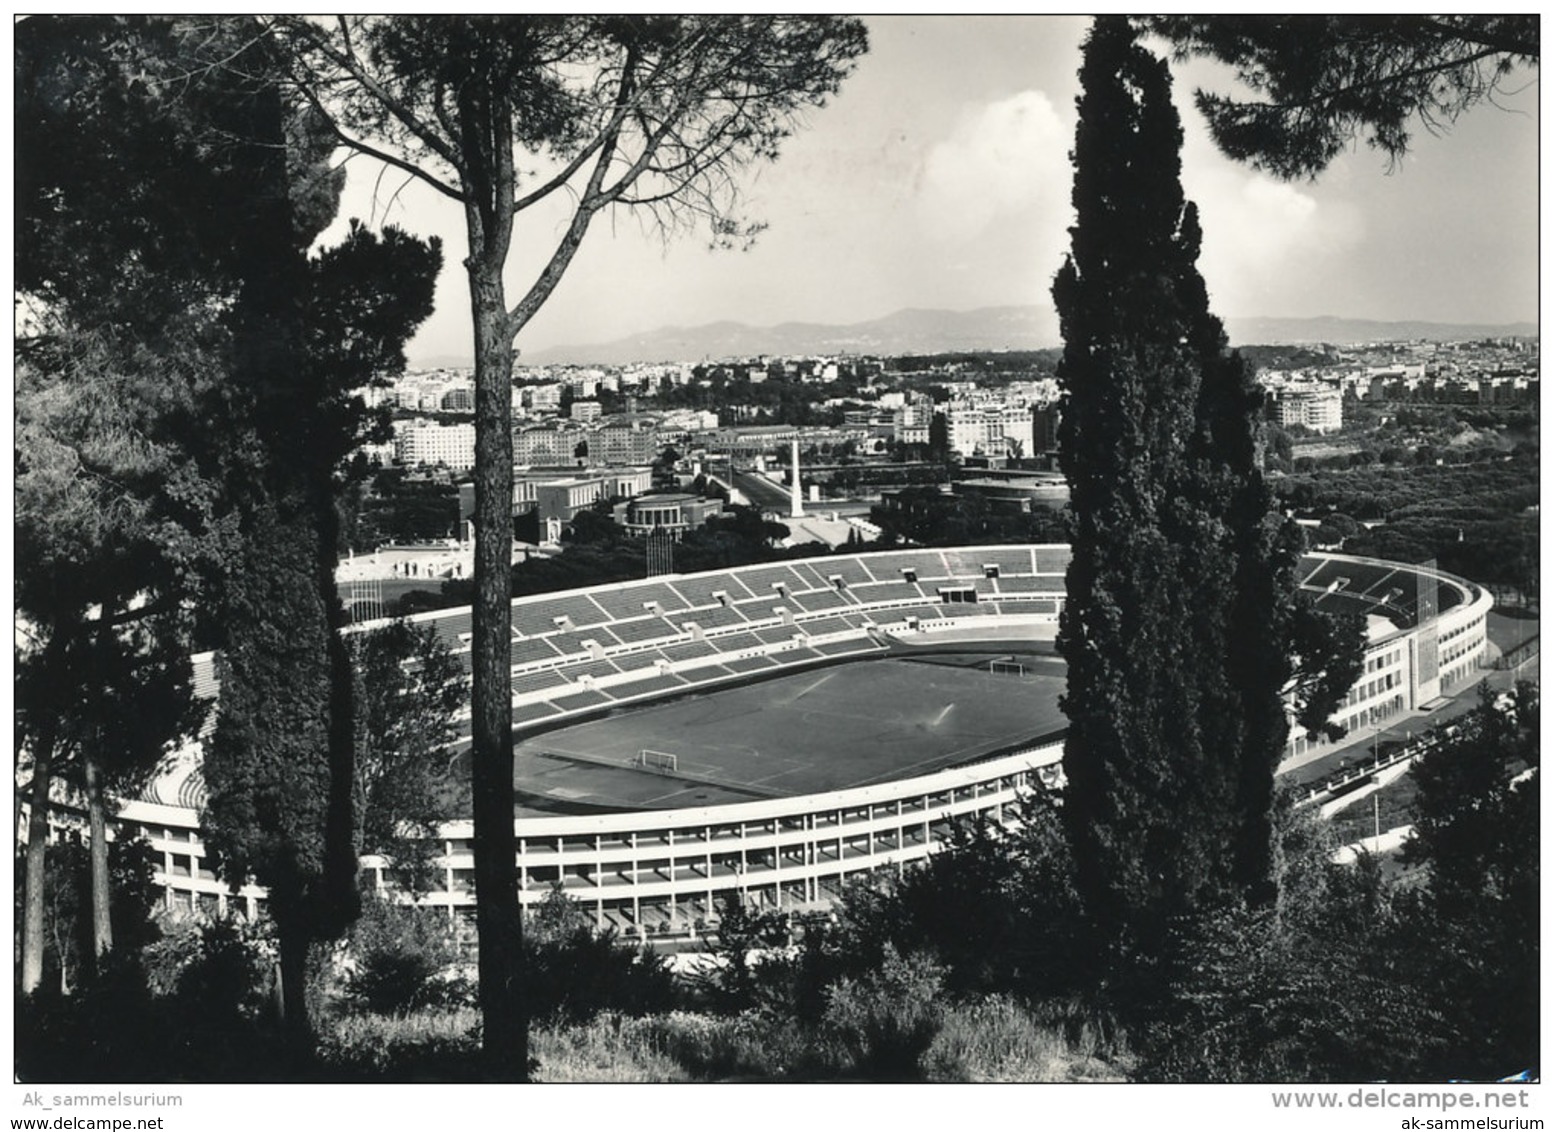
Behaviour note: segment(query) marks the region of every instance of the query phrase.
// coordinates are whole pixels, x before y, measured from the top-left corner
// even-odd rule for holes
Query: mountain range
[[[759,327],[729,320],[688,327],[667,327],[599,344],[555,347],[522,352],[521,364],[623,364],[631,362],[686,361],[760,355],[902,354],[1042,349],[1061,346],[1055,311],[1039,306],[996,306],[965,311],[904,309],[878,319],[843,325],[795,322]],[[1379,340],[1454,340],[1493,337],[1537,337],[1538,323],[1522,322],[1496,325],[1415,321],[1381,321],[1322,316],[1311,318],[1250,317],[1226,319],[1227,333],[1233,345],[1316,343],[1346,345]],[[422,358],[422,366],[469,366],[469,358]]]

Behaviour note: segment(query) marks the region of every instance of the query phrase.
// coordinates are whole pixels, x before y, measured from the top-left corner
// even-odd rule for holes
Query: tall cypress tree
[[[1126,19],[1099,18],[1085,45],[1074,161],[1072,252],[1053,285],[1066,348],[1057,374],[1064,390],[1059,447],[1071,494],[1073,552],[1058,646],[1068,663],[1065,821],[1076,852],[1079,885],[1095,923],[1126,968],[1160,955],[1171,919],[1229,897],[1269,897],[1272,775],[1286,726],[1279,693],[1288,675],[1285,622],[1294,550],[1269,513],[1270,496],[1257,469],[1255,417],[1261,401],[1245,364],[1229,352],[1196,266],[1201,236],[1197,216],[1180,185],[1181,131],[1166,65],[1138,45]]]
[[[218,589],[222,636],[220,712],[204,765],[210,792],[208,839],[230,881],[249,874],[268,888],[278,935],[287,1021],[304,1034],[309,1025],[304,976],[310,944],[337,935],[356,915],[357,816],[354,807],[356,733],[355,677],[340,629],[346,619],[334,575],[339,539],[338,495],[341,467],[371,422],[354,390],[404,367],[403,346],[430,310],[441,249],[388,228],[381,237],[354,224],[344,242],[309,258],[304,253],[329,211],[297,196],[296,109],[285,104],[278,88],[260,86],[243,104],[255,185],[252,223],[245,227],[247,273],[236,309],[231,396],[241,409],[228,454],[228,490],[242,538],[241,556]]]

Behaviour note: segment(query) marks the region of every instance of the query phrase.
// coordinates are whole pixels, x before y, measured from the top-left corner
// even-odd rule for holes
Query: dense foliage
[[[1536,594],[1540,565],[1538,530],[1539,461],[1533,453],[1487,463],[1464,465],[1446,464],[1407,469],[1371,468],[1303,474],[1284,478],[1278,485],[1279,502],[1301,514],[1320,516],[1344,537],[1343,551],[1409,562],[1433,560],[1441,568],[1488,586],[1516,591],[1528,598]],[[1349,519],[1381,524],[1361,529]]]
[[[293,1024],[306,1028],[307,1005],[301,993],[309,941],[336,935],[355,914],[355,874],[359,849],[354,799],[356,747],[353,671],[339,628],[347,619],[334,580],[338,544],[337,475],[358,443],[381,434],[382,421],[368,414],[355,390],[404,367],[403,345],[429,312],[441,249],[391,228],[378,235],[354,224],[342,244],[306,254],[321,222],[317,197],[309,197],[310,215],[293,206],[294,167],[323,159],[332,145],[326,141],[315,152],[288,149],[287,117],[312,111],[284,103],[276,61],[260,46],[255,64],[268,79],[241,95],[236,148],[249,169],[253,195],[230,203],[231,236],[243,265],[242,285],[233,308],[233,351],[226,403],[234,408],[218,457],[243,546],[234,568],[221,579],[215,597],[220,615],[221,710],[206,755],[209,841],[230,881],[251,877],[268,886],[286,973],[283,983]]]
[[[454,537],[459,533],[459,503],[457,486],[447,480],[411,477],[404,469],[392,468],[379,471],[355,485],[342,501],[348,509],[343,541],[354,552],[369,553],[388,543],[405,543]]]
[[[135,81],[138,58],[166,61],[177,27],[161,21],[38,17],[19,24],[16,45],[17,144],[28,157],[18,166],[16,444],[17,754],[38,820],[30,825],[21,954],[22,990],[35,990],[42,970],[41,903],[50,783],[63,776],[85,790],[93,828],[94,952],[112,946],[103,797],[107,789],[132,789],[170,744],[198,727],[187,654],[201,576],[222,560],[229,540],[215,508],[216,487],[197,457],[203,430],[198,409],[216,386],[226,340],[218,313],[233,292],[229,261],[207,254],[214,224],[187,201],[233,192],[234,168],[224,151],[205,152],[197,113],[169,102],[153,82]]]
[[[1053,287],[1063,329],[1061,463],[1070,485],[1073,550],[1058,644],[1068,666],[1065,818],[1073,844],[1079,889],[1129,994],[1148,995],[1170,920],[1226,899],[1266,899],[1271,885],[1270,818],[1273,771],[1287,731],[1280,694],[1289,674],[1287,643],[1295,544],[1288,529],[1270,521],[1271,497],[1258,469],[1254,438],[1261,397],[1248,367],[1227,348],[1196,266],[1200,234],[1195,208],[1184,200],[1180,183],[1181,126],[1170,100],[1167,66],[1140,47],[1125,19],[1101,18],[1084,46],[1075,163],[1073,248]]]
[[[36,655],[56,690],[129,715],[137,726],[114,729],[123,752],[97,741],[80,747],[94,826],[104,778],[122,786],[198,722],[188,703],[188,654],[195,642],[223,647],[223,712],[207,754],[211,842],[237,884],[251,874],[272,884],[291,963],[299,962],[298,937],[339,926],[356,861],[349,782],[353,750],[350,669],[335,630],[343,619],[334,587],[336,474],[347,452],[382,430],[352,391],[403,366],[402,344],[429,310],[440,250],[392,229],[374,235],[355,225],[340,245],[306,253],[332,217],[343,174],[328,161],[335,143],[310,106],[283,93],[278,59],[250,20],[131,18],[27,20],[18,37],[25,165],[22,274],[28,328],[23,475],[27,577],[22,594],[40,630]],[[34,782],[46,788],[61,748],[58,726],[33,733]],[[92,726],[92,715],[63,705],[53,715]],[[332,895],[324,900],[318,885],[326,858]]]
[[[1033,505],[1029,511],[993,504],[979,494],[949,494],[935,486],[902,488],[891,503],[874,505],[869,519],[881,528],[880,543],[886,546],[901,542],[927,546],[948,546],[1002,543],[1058,543],[1067,541],[1068,531],[1064,514]]]
[[[352,669],[355,676],[356,740],[354,807],[361,828],[361,851],[385,858],[392,883],[411,892],[423,892],[431,885],[431,860],[441,852],[442,842],[435,837],[438,826],[467,812],[467,792],[453,774],[455,764],[447,749],[458,735],[454,720],[467,697],[463,669],[432,628],[398,621],[350,637]]]
[[[1463,112],[1495,96],[1518,66],[1536,66],[1540,55],[1539,20],[1535,13],[1511,15],[1465,14],[1441,16],[1406,15],[1164,16],[1145,21],[1148,27],[1174,41],[1182,55],[1201,55],[1232,66],[1254,98],[1239,100],[1199,90],[1194,98],[1220,148],[1228,155],[1286,178],[1315,177],[1358,135],[1396,162],[1407,152],[1414,127],[1440,133]]]

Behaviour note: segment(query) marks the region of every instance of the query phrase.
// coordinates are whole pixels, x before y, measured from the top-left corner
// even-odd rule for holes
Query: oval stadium
[[[853,876],[919,861],[968,819],[1009,817],[1022,794],[1058,779],[1064,724],[1058,705],[1065,672],[1054,646],[1069,554],[1067,546],[998,546],[843,554],[608,585],[514,600],[511,663],[515,753],[515,817],[522,902],[538,903],[558,884],[603,926],[635,938],[688,939],[712,924],[722,900],[799,913],[823,910]],[[1472,679],[1484,649],[1489,595],[1469,582],[1426,568],[1332,554],[1312,554],[1300,562],[1301,585],[1322,607],[1352,610],[1367,618],[1364,671],[1336,718],[1352,730],[1428,704]],[[198,822],[204,791],[196,746],[118,814],[123,834],[149,837],[170,908],[257,913],[265,893],[253,885],[234,893],[206,864]],[[425,901],[458,921],[474,913],[470,821],[444,825],[437,883]],[[470,611],[466,608],[419,614],[468,665]],[[197,691],[216,696],[209,655],[196,659]],[[1319,745],[1297,732],[1287,754],[1298,757]],[[382,861],[363,859],[381,886]]]

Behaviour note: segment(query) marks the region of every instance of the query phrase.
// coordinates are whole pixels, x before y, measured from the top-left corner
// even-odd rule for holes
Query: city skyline
[[[850,324],[909,308],[960,310],[1006,305],[1051,306],[1047,288],[1066,248],[1075,96],[1083,17],[868,17],[872,48],[838,94],[789,138],[778,161],[744,171],[746,212],[770,225],[749,251],[710,252],[705,229],[681,232],[667,243],[630,213],[599,216],[557,292],[517,339],[522,352],[589,345],[666,327],[730,320],[761,327],[787,321]],[[1468,112],[1442,137],[1418,129],[1412,150],[1389,172],[1386,157],[1359,142],[1314,182],[1282,183],[1218,155],[1190,101],[1194,86],[1232,90],[1233,78],[1223,67],[1174,63],[1175,97],[1184,125],[1183,178],[1188,197],[1198,203],[1205,235],[1201,265],[1216,313],[1227,318],[1336,316],[1383,320],[1501,323],[1538,319],[1537,78],[1513,75],[1506,97]],[[446,260],[434,314],[408,348],[412,364],[471,352],[459,206],[356,158],[332,240],[351,216],[443,237]],[[553,244],[558,218],[529,215],[519,227],[507,278],[513,296],[522,292]]]

